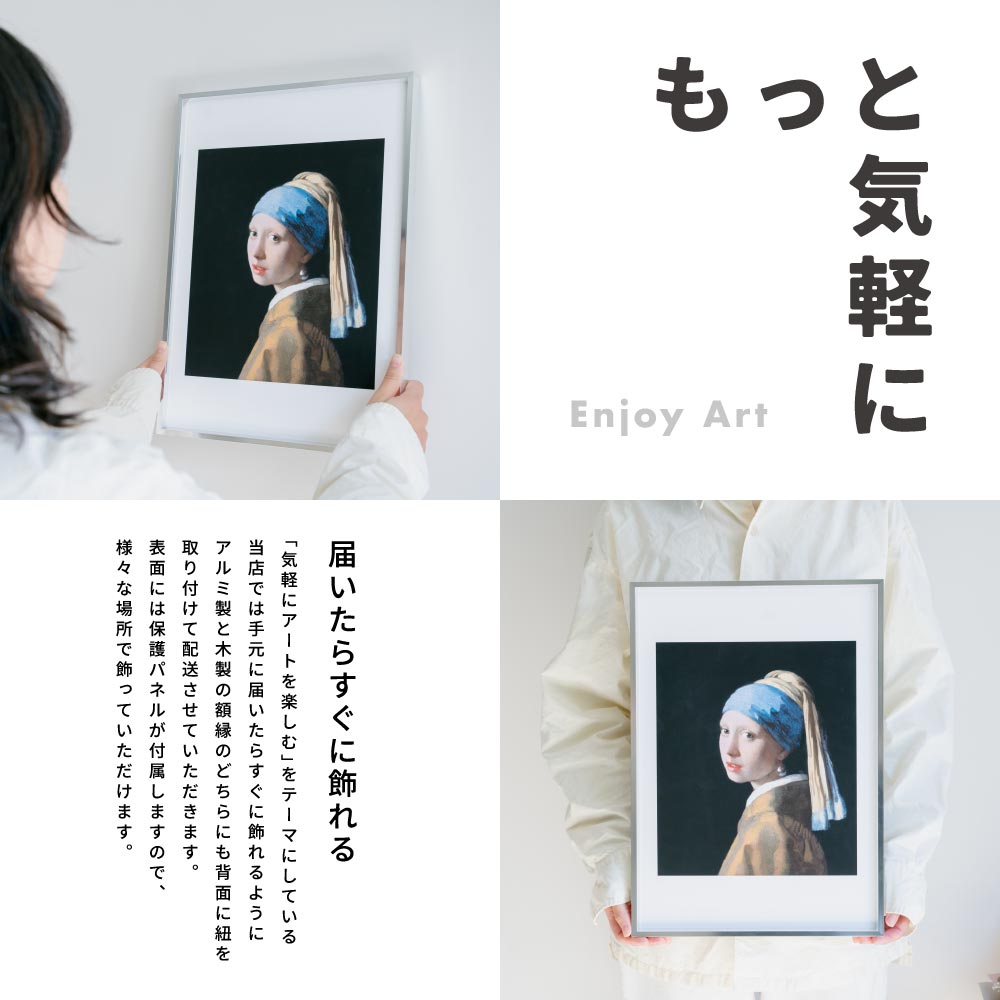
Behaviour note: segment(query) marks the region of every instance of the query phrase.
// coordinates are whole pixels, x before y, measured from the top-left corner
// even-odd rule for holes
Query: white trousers
[[[830,990],[748,992],[721,988],[677,985],[662,981],[635,971],[626,965],[622,965],[623,1000],[887,1000],[887,970],[883,968],[849,985]]]

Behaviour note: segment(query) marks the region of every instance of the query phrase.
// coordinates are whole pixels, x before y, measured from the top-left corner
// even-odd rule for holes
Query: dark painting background
[[[856,875],[856,759],[855,642],[820,642],[706,643],[656,643],[657,730],[658,866],[659,875],[716,875],[736,834],[737,825],[753,786],[748,783],[736,784],[727,777],[718,749],[718,725],[726,698],[739,687],[763,678],[769,670],[786,669],[798,673],[813,689],[839,788],[847,806],[847,817],[816,835],[825,851],[829,875]],[[789,773],[805,770],[804,749],[789,756]]]
[[[185,375],[236,379],[252,347],[274,291],[273,286],[257,287],[252,280],[246,249],[248,226],[254,205],[266,191],[289,181],[298,173],[309,169],[327,175],[339,192],[361,299],[366,311],[366,324],[335,344],[344,366],[346,387],[374,388],[384,139],[199,150],[198,157],[187,348]],[[310,277],[329,276],[328,252],[316,255],[308,265]]]

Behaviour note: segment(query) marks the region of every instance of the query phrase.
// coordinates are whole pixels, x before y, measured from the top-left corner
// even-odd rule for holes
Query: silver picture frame
[[[388,356],[394,351],[404,353],[407,340],[406,314],[404,307],[406,250],[410,226],[410,210],[413,194],[413,117],[418,98],[418,77],[413,71],[390,73],[184,93],[177,100],[175,134],[176,150],[168,247],[167,279],[164,293],[163,336],[170,348],[163,400],[157,419],[157,433],[175,436],[222,440],[328,452],[342,434],[350,420],[342,417],[334,421],[336,429],[322,437],[284,433],[270,436],[266,433],[244,433],[208,427],[182,426],[186,421],[175,419],[171,409],[172,382],[185,375],[177,376],[179,331],[177,322],[176,295],[178,241],[179,195],[184,154],[184,129],[186,112],[193,102],[234,97],[310,91],[394,82],[401,84],[405,90],[401,143],[400,223],[398,233],[398,267],[396,271],[396,316],[388,322],[395,332],[393,351],[387,352],[380,346],[375,377],[376,387],[384,374]],[[345,390],[355,394],[351,414],[359,412],[371,390]],[[383,326],[386,317],[379,313],[379,344],[385,344]]]
[[[636,936],[867,936],[883,934],[884,892],[883,824],[883,580],[851,580],[632,582],[629,589],[632,764],[632,933]],[[703,605],[722,590],[777,594],[792,588],[808,588],[820,598],[812,604],[821,608],[823,595],[850,588],[868,591],[863,600],[876,601],[877,613],[871,617],[870,649],[866,711],[871,718],[873,759],[856,758],[857,769],[867,772],[865,786],[876,801],[869,803],[873,821],[864,829],[857,827],[858,844],[873,861],[866,884],[857,872],[858,919],[839,917],[824,926],[822,910],[800,925],[784,916],[774,919],[766,917],[767,906],[759,907],[760,919],[736,925],[722,906],[714,920],[701,908],[693,923],[683,916],[683,901],[677,894],[694,893],[706,885],[721,898],[731,887],[744,901],[752,891],[762,901],[782,890],[780,905],[786,907],[798,886],[814,897],[825,876],[734,878],[723,876],[655,876],[649,863],[651,849],[649,811],[655,809],[657,770],[639,766],[641,754],[649,755],[650,734],[642,729],[656,723],[655,710],[639,702],[650,697],[649,674],[656,671],[656,654],[648,649],[652,636],[662,635],[667,643],[687,633],[685,625],[672,626],[646,622],[644,617],[670,606],[669,594],[704,594]],[[759,623],[743,634],[739,627],[717,629],[728,641],[739,642],[742,634],[755,636],[742,642],[761,641]],[[669,897],[674,919],[665,919],[658,902]],[[667,595],[666,602],[647,603],[642,597],[655,593]],[[771,627],[770,640],[780,642],[782,630]],[[816,639],[832,634],[829,629],[819,628]],[[861,703],[862,691],[855,689],[855,706]],[[679,604],[675,612],[682,616],[686,610]],[[795,632],[802,636],[801,622]]]

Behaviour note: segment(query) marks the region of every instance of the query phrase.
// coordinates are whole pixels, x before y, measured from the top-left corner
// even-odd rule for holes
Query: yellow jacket
[[[808,778],[804,775],[795,775],[761,787],[750,796],[738,825],[737,834],[719,871],[719,875],[827,875],[825,854],[811,827],[811,805]]]

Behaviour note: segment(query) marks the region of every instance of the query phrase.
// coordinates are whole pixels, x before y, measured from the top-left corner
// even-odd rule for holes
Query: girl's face
[[[299,268],[312,257],[284,225],[269,216],[261,213],[254,216],[250,223],[247,246],[248,260],[254,282],[261,286],[275,286],[279,289],[299,281]]]
[[[22,278],[37,294],[44,293],[51,285],[62,261],[67,231],[50,213],[44,202],[39,202],[23,222],[15,252],[16,267]],[[53,179],[52,190],[55,198],[64,209],[68,207],[66,190],[60,173]]]
[[[760,725],[741,713],[731,710],[723,715],[720,721],[719,750],[727,774],[732,781],[738,783],[750,782],[754,787],[777,778],[779,765],[788,754]]]

